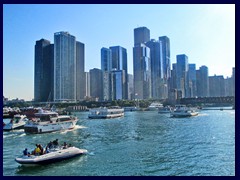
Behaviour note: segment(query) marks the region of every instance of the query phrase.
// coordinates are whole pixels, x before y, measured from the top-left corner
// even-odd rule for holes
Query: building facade
[[[91,98],[95,98],[97,100],[101,100],[99,101],[103,100],[103,71],[99,69],[95,68],[89,71],[90,75],[90,94]]]
[[[83,100],[86,93],[85,80],[85,49],[85,45],[83,43],[76,41],[76,99],[79,100]]]
[[[197,90],[197,96],[200,97],[209,97],[209,82],[208,71],[208,67],[206,66],[201,66],[196,72],[196,78],[197,84],[196,82]]]
[[[177,89],[182,91],[182,97],[188,97],[189,93],[188,86],[189,88],[188,79],[188,57],[184,54],[180,54],[182,55],[177,55],[177,66],[176,81]]]
[[[54,45],[50,43],[51,42],[45,39],[41,39],[41,40],[36,41],[35,48],[35,53],[34,74],[34,101],[41,102],[52,101],[54,92],[53,91],[53,73],[54,53]]]
[[[134,93],[135,99],[147,99],[151,98],[151,72],[150,53],[150,49],[143,43],[150,41],[150,31],[148,28],[144,27],[134,28],[134,37],[133,58],[134,88]]]
[[[68,33],[69,32],[58,32],[54,34],[54,101],[76,101],[76,38]]]

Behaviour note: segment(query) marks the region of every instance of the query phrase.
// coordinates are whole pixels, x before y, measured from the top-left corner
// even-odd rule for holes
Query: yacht
[[[15,158],[15,161],[25,166],[41,165],[46,164],[52,163],[68,159],[84,154],[86,154],[88,151],[84,149],[80,149],[75,147],[70,147],[66,148],[60,147],[62,148],[58,148],[49,150],[49,153],[48,153],[41,155],[23,155],[19,157]]]
[[[115,107],[108,107],[110,108],[103,107],[91,109],[90,108],[88,117],[94,119],[111,118],[121,117],[124,116],[124,109],[123,109],[119,107],[113,106]]]
[[[195,109],[186,107],[185,105],[177,105],[176,107],[175,105],[175,110],[170,113],[171,117],[187,117],[194,116],[198,115],[198,113]]]
[[[66,115],[58,115],[58,113],[57,112],[42,110],[41,108],[38,113],[35,113],[35,118],[34,118],[30,120],[25,124],[24,129],[25,133],[45,133],[49,132],[65,130],[74,128],[78,120],[77,118],[72,116]]]
[[[19,129],[23,128],[26,123],[28,120],[26,116],[24,115],[17,114],[7,123],[3,122],[3,130],[8,130]]]
[[[163,107],[163,104],[156,102],[151,103],[148,107],[148,110],[153,111],[157,111],[158,109]]]

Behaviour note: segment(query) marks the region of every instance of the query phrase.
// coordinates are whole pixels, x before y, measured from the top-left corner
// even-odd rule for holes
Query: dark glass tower
[[[89,71],[90,77],[90,96],[93,98],[98,98],[99,100],[103,100],[103,71],[99,69],[95,68]]]
[[[196,74],[197,86],[197,96],[200,97],[208,97],[209,95],[209,82],[208,71],[208,67],[206,66],[202,66],[198,69],[200,70],[197,70]]]
[[[34,100],[38,102],[42,102],[51,101],[53,100],[53,72],[54,52],[54,45],[49,43],[51,42],[50,41],[43,39],[36,41],[35,48],[35,54],[34,75]]]

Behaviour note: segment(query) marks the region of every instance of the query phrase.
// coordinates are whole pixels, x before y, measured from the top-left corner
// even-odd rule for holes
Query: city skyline
[[[191,63],[195,63],[198,68],[205,64],[209,69],[209,76],[217,75],[221,75],[230,77],[232,73],[232,67],[235,67],[235,5],[226,5],[221,5],[117,5],[33,5],[4,5],[3,12],[3,35],[4,39],[3,44],[3,95],[8,98],[22,98],[28,100],[33,99],[34,59],[34,42],[42,38],[49,40],[53,43],[53,33],[60,31],[67,31],[75,36],[77,40],[85,44],[85,71],[95,68],[101,68],[101,56],[100,51],[102,47],[121,46],[127,49],[128,55],[128,72],[133,75],[133,52],[134,42],[133,29],[139,26],[144,26],[150,29],[150,37],[157,40],[161,36],[166,36],[170,38],[171,44],[171,65],[176,62],[176,55],[183,54],[187,55]],[[61,12],[61,6],[67,7],[63,11],[68,14],[68,18],[73,17],[70,22],[60,18],[55,19],[56,15],[62,16],[56,12]],[[146,18],[133,18],[140,12],[141,8],[151,9]],[[118,20],[127,15],[119,13],[124,8],[132,9],[129,20],[123,18],[124,23]],[[85,25],[78,29],[76,25],[71,24],[76,18],[80,18],[78,23]],[[167,23],[166,15],[169,15],[169,20],[175,20],[175,30],[172,23]],[[91,23],[91,19],[95,18],[100,14],[101,23],[96,20]],[[167,14],[170,9],[175,9],[175,15]],[[29,33],[29,26],[34,29],[39,29],[35,32]],[[42,26],[47,17],[50,21],[41,28],[37,27]],[[108,12],[115,11],[112,16],[107,16]],[[54,17],[49,17],[47,15],[50,10]],[[46,11],[46,15],[40,14],[41,10]],[[193,13],[193,17],[188,17],[190,12]],[[24,86],[20,87],[24,82],[28,82]],[[157,11],[163,10],[162,14]],[[184,28],[179,25],[188,26]],[[15,15],[19,18],[14,19]],[[87,16],[92,12],[94,14]],[[154,17],[160,17],[160,21],[159,19]],[[79,12],[82,16],[79,17]]]

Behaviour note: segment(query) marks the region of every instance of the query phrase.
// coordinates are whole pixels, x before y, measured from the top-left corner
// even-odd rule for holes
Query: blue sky
[[[34,46],[36,41],[42,38],[50,40],[53,44],[55,32],[66,31],[75,36],[77,40],[85,44],[85,71],[94,68],[100,68],[100,48],[119,45],[127,48],[128,58],[128,69],[129,73],[133,74],[133,57],[132,53],[133,41],[133,28],[144,26],[150,29],[150,33],[151,39],[158,39],[158,37],[166,35],[170,38],[171,58],[171,63],[176,63],[176,54],[186,54],[189,59],[189,63],[196,63],[197,70],[202,65],[208,66],[209,70],[209,75],[224,75],[224,77],[231,76],[232,72],[232,67],[235,67],[235,5],[228,4],[186,5],[180,4],[176,5],[158,4],[148,5],[144,4],[110,5],[103,4],[93,5],[85,5],[81,4],[77,5],[53,5],[49,4],[45,5],[29,5],[20,4],[16,5],[8,4],[3,5],[3,95],[8,98],[22,98],[26,100],[31,100],[34,95]]]

